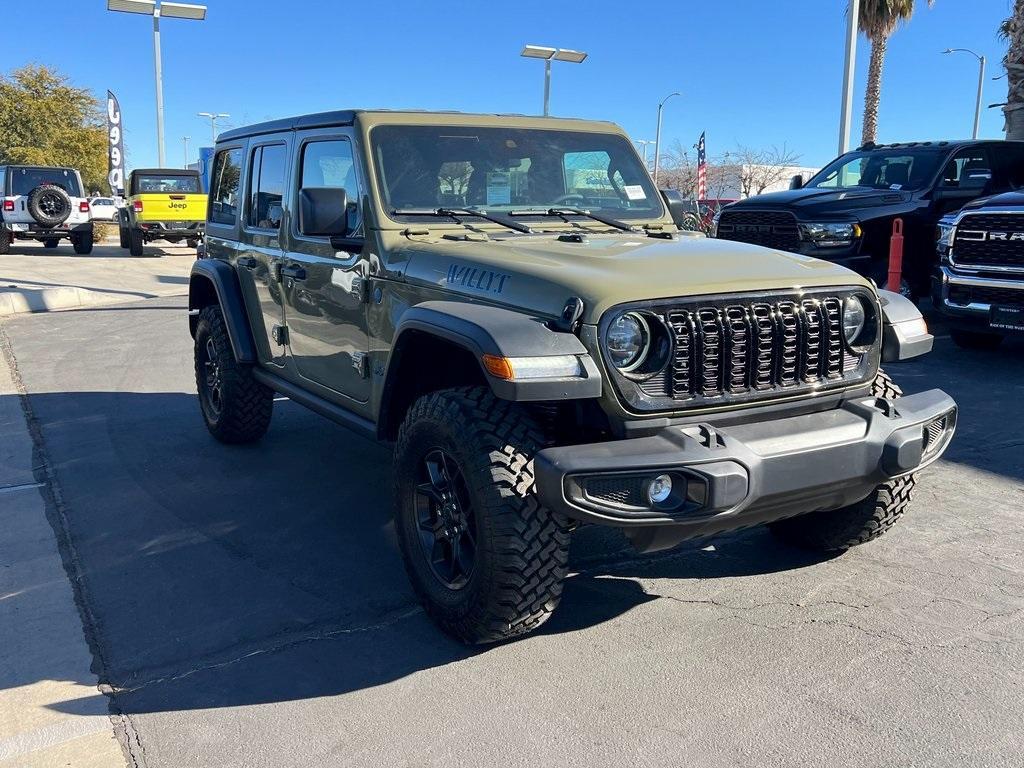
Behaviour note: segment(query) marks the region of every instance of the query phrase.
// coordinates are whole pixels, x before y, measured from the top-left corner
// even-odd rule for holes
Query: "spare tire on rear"
[[[48,184],[38,186],[28,194],[28,212],[36,222],[45,227],[54,227],[63,223],[72,214],[72,202],[66,191],[60,187]]]

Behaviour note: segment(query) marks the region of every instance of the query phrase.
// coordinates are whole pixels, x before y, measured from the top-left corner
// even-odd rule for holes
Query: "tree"
[[[109,191],[107,180],[107,141],[104,118],[99,102],[88,90],[75,87],[60,73],[40,65],[27,65],[0,77],[0,164],[26,164],[71,166],[80,170],[87,194],[94,190]]]
[[[790,168],[799,161],[799,156],[790,150],[786,146],[757,150],[740,145],[730,157],[737,165],[741,194],[745,197],[762,194],[767,188],[787,179],[791,172]]]
[[[858,24],[860,30],[871,43],[871,48],[867,82],[865,92],[862,137],[862,143],[874,142],[877,136],[878,116],[883,68],[888,39],[896,30],[898,26],[911,18],[915,8],[915,0],[861,0],[859,9]],[[933,5],[934,0],[928,0],[929,8]]]
[[[1005,118],[1006,140],[1024,140],[1024,0],[1015,0],[1012,16],[1004,21],[1000,30],[1001,36],[1008,41],[1008,49],[1003,61],[1007,74],[1008,88],[1007,101],[1003,108]]]

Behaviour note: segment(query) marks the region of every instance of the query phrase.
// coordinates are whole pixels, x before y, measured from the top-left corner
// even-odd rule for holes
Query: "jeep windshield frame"
[[[431,125],[390,123],[373,126],[369,133],[372,164],[385,214],[396,222],[410,222],[420,211],[441,209],[473,211],[525,220],[551,220],[550,210],[587,210],[610,219],[636,222],[663,219],[665,212],[661,197],[631,142],[620,133],[551,128],[462,124]]]
[[[920,146],[916,147],[897,147],[849,152],[834,160],[807,181],[803,188],[826,189],[868,189],[902,191],[917,191],[929,187],[933,182],[948,152],[948,148]]]

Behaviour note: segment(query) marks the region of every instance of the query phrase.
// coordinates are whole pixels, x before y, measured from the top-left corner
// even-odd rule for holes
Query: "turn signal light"
[[[143,202],[140,200],[134,200],[133,203],[133,210],[138,213],[143,211]]]
[[[15,209],[15,205],[13,200],[3,200],[3,210],[9,212],[13,212]]]
[[[504,380],[510,380],[514,378],[513,370],[510,361],[506,357],[484,354],[482,357],[482,361],[486,370],[495,377]]]
[[[90,210],[89,203],[86,201],[80,201],[79,208],[80,212],[84,212],[88,213]]]

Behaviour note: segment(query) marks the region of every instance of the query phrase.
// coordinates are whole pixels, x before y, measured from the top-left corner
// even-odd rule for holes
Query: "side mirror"
[[[790,182],[789,189],[793,190],[797,190],[803,188],[805,182],[802,174],[797,174],[792,177]]]
[[[346,190],[333,187],[303,187],[299,193],[299,218],[298,227],[301,234],[308,236],[346,237],[349,233],[348,210],[348,200]]]

